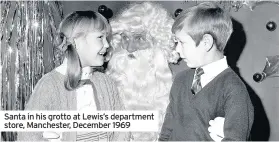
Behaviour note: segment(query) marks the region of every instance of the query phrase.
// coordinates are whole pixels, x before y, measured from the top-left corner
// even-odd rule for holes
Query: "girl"
[[[26,106],[25,110],[74,110],[90,112],[98,110],[123,110],[124,108],[113,81],[105,74],[97,70],[103,65],[105,59],[104,54],[106,53],[109,46],[107,39],[111,33],[111,28],[106,19],[98,13],[91,11],[77,11],[68,15],[59,25],[59,38],[61,38],[61,43],[59,47],[61,50],[65,51],[66,57],[62,65],[43,76],[37,84]],[[61,140],[70,141],[94,141],[98,140],[105,141],[123,141],[131,139],[129,133],[103,132],[64,132],[60,134],[57,133],[57,138]],[[30,132],[28,133],[19,133],[18,140],[39,141],[47,140],[44,132]],[[84,82],[89,82],[89,84],[85,84]]]

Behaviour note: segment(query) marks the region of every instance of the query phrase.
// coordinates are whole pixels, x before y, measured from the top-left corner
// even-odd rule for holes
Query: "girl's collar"
[[[90,75],[92,75],[93,69],[94,68],[87,66],[89,67],[86,67],[82,68],[82,72],[81,79],[89,79]],[[67,58],[65,58],[62,64],[55,69],[55,70],[63,75],[66,75],[67,69]]]

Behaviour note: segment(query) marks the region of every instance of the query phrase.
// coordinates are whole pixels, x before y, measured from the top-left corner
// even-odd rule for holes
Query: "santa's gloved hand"
[[[209,126],[208,130],[211,138],[216,142],[220,142],[224,137],[224,124],[225,118],[221,117],[217,117],[213,120],[210,120],[209,123],[210,126]]]
[[[46,132],[43,132],[43,138],[47,139],[49,142],[61,142],[62,134],[63,133],[57,132],[50,131],[52,132],[48,131],[44,131]]]

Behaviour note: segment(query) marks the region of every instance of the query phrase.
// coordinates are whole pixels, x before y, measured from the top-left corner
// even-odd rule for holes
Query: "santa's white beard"
[[[108,65],[107,73],[115,80],[121,97],[127,110],[154,110],[159,111],[159,126],[158,133],[161,128],[165,114],[166,108],[168,104],[169,100],[169,94],[172,82],[172,74],[170,69],[166,58],[163,52],[160,48],[150,48],[152,49],[140,50],[133,53],[134,57],[130,57],[128,52],[126,50],[122,50],[116,53],[114,53]],[[135,140],[152,140],[156,137],[156,133],[154,133],[148,137],[140,135],[136,136],[134,133]]]

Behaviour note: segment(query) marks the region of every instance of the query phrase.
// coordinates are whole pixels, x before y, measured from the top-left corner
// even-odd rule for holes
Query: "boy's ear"
[[[204,34],[203,36],[202,43],[204,47],[204,48],[207,52],[211,50],[213,46],[214,42],[214,41],[213,37],[209,34]]]

